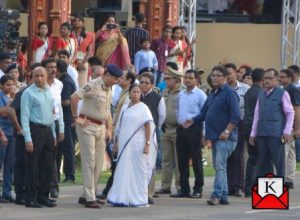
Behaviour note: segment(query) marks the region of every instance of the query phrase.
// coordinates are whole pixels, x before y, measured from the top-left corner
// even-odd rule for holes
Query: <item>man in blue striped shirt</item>
[[[37,67],[33,73],[34,84],[27,88],[22,95],[21,100],[21,121],[26,147],[26,172],[25,176],[26,194],[25,203],[26,201],[26,207],[41,208],[42,206],[52,207],[57,206],[46,195],[49,190],[49,186],[51,177],[52,159],[53,148],[56,144],[56,139],[55,126],[53,116],[54,105],[52,96],[47,83],[47,71],[42,67]]]
[[[225,66],[228,73],[227,78],[227,82],[229,86],[235,90],[239,97],[239,102],[241,117],[241,121],[239,122],[238,137],[237,145],[232,155],[228,158],[227,167],[228,185],[229,191],[229,195],[233,195],[238,197],[242,196],[242,191],[244,184],[244,151],[245,147],[244,146],[245,140],[242,132],[243,128],[242,126],[244,115],[245,110],[244,109],[244,97],[246,93],[250,87],[246,84],[242,83],[238,81],[238,73],[236,65],[232,63],[226,63]]]

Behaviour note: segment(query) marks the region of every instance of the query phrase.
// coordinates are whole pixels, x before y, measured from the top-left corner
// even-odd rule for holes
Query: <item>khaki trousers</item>
[[[161,138],[162,142],[162,167],[161,184],[161,188],[165,190],[171,190],[173,171],[175,174],[175,186],[177,190],[177,192],[180,188],[180,176],[178,166],[178,161],[176,147],[176,129],[175,127],[173,128],[166,128],[164,133],[163,131],[162,134]]]
[[[285,144],[285,181],[288,182],[292,182],[294,179],[296,168],[296,155],[295,142],[294,140],[287,144]]]
[[[79,141],[80,149],[81,163],[83,179],[83,192],[82,197],[89,201],[96,201],[97,186],[100,176],[102,168],[105,152],[106,145],[105,140],[105,125],[98,125],[91,123],[88,127],[83,127],[80,125],[76,125],[76,129]]]
[[[152,176],[150,182],[148,186],[148,197],[152,198],[155,193],[155,181],[156,169],[154,168]]]

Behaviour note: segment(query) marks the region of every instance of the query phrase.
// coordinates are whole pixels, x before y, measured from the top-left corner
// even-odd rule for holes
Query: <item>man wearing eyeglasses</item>
[[[159,131],[162,126],[163,122],[165,121],[166,113],[166,108],[164,98],[159,94],[153,90],[154,84],[154,76],[149,72],[145,72],[141,74],[140,78],[141,92],[142,90],[141,101],[143,102],[148,106],[151,112],[154,122],[156,126],[157,140],[158,146],[160,141],[159,138]],[[154,179],[155,174],[153,174],[151,181],[149,185],[149,189],[148,194],[149,198],[149,204],[153,204],[154,203],[152,198],[154,195],[155,177]],[[157,147],[160,148],[160,146]],[[159,148],[158,151],[160,150]]]
[[[187,88],[179,93],[176,108],[176,113],[177,121],[179,125],[176,131],[177,137],[176,142],[176,146],[178,158],[178,164],[180,175],[180,189],[178,193],[171,195],[171,197],[180,198],[185,197],[202,198],[202,188],[204,184],[203,168],[202,159],[202,151],[201,147],[203,146],[200,141],[203,136],[202,135],[203,128],[202,123],[195,123],[189,127],[185,127],[184,124],[187,120],[191,120],[193,117],[197,116],[203,107],[207,96],[202,90],[197,87],[198,72],[192,70],[188,70],[184,75],[183,82],[186,87]],[[193,168],[195,175],[195,181],[193,189],[193,193],[190,195],[191,190],[189,183],[189,161],[190,157],[192,160]]]
[[[279,73],[275,69],[271,68],[266,70],[264,76],[264,90],[260,92],[256,105],[254,115],[253,123],[249,141],[253,145],[257,142],[259,151],[259,161],[258,163],[259,169],[258,175],[263,176],[273,171],[274,164],[276,169],[276,174],[279,176],[285,176],[285,153],[284,144],[290,143],[295,112],[288,92],[278,86]]]
[[[237,94],[227,83],[227,78],[228,72],[224,66],[217,66],[213,68],[211,76],[211,82],[214,88],[208,97],[199,115],[190,120],[186,121],[183,126],[186,127],[192,126],[194,123],[198,123],[205,120],[205,140],[212,142],[212,155],[214,167],[216,173],[214,183],[214,188],[210,198],[207,202],[210,205],[216,205],[220,204],[225,205],[229,204],[228,199],[227,170],[227,160],[236,148],[238,135],[238,124],[240,120],[240,115],[239,98]]]

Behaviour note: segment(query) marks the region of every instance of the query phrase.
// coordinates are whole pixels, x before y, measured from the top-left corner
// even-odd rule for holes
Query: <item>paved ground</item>
[[[163,220],[199,220],[203,219],[214,220],[220,219],[224,220],[241,219],[246,220],[250,219],[269,220],[286,219],[284,220],[300,219],[300,172],[298,172],[295,181],[296,188],[290,191],[290,209],[277,211],[273,210],[253,210],[251,207],[251,198],[244,198],[230,197],[231,206],[223,206],[220,205],[212,207],[205,204],[211,190],[211,185],[213,181],[212,177],[205,178],[205,185],[203,199],[172,199],[167,196],[163,196],[155,200],[155,204],[148,208],[121,208],[111,207],[107,205],[100,210],[93,210],[84,208],[76,203],[81,191],[81,186],[69,186],[61,187],[61,195],[58,201],[58,207],[54,208],[31,209],[11,204],[1,204],[0,215],[0,220],[16,219],[45,220],[75,220],[79,219],[92,220],[96,219],[107,220],[136,220],[140,219]],[[159,182],[156,187],[159,188]]]

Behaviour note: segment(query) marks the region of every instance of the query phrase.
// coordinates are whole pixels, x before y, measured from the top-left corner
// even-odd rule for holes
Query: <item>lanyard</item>
[[[76,31],[75,33],[77,39],[78,45],[79,46],[80,46],[82,42],[82,36],[81,35],[77,35]]]
[[[68,45],[70,56],[72,56],[72,48],[71,39],[69,38],[68,42],[64,36],[64,40]]]

